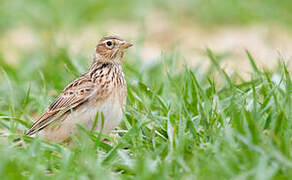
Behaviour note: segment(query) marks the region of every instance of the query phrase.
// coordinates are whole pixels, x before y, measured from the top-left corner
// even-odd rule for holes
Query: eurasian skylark
[[[40,138],[46,141],[61,142],[65,140],[77,132],[77,123],[90,130],[95,123],[96,125],[95,130],[102,130],[103,133],[110,133],[113,129],[119,125],[122,117],[122,109],[126,102],[127,89],[126,88],[126,82],[122,71],[121,62],[124,54],[124,50],[132,46],[132,44],[127,42],[120,38],[115,36],[109,36],[101,39],[97,45],[95,55],[92,63],[87,72],[69,84],[40,117],[39,119],[34,122],[31,128],[27,131],[26,136],[32,136],[38,134]],[[101,114],[103,114],[104,120],[103,128],[101,121]],[[99,117],[96,124],[95,118]]]

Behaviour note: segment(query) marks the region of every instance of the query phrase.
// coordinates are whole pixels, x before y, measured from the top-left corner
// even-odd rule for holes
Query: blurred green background
[[[91,24],[103,24],[109,20],[118,20],[136,23],[143,20],[145,17],[150,16],[153,11],[162,11],[167,14],[170,18],[177,19],[187,18],[206,25],[218,25],[258,23],[258,22],[273,23],[280,25],[290,26],[291,22],[291,1],[285,0],[281,1],[271,0],[262,1],[256,0],[248,0],[244,1],[234,0],[226,0],[222,1],[218,0],[193,0],[181,0],[165,1],[161,0],[153,1],[133,1],[135,0],[121,1],[112,0],[106,1],[99,1],[89,0],[79,1],[75,0],[69,1],[64,0],[60,2],[54,1],[43,1],[30,0],[26,1],[1,1],[1,29],[5,31],[13,27],[21,25],[25,25],[37,30],[54,30],[66,27],[78,29]]]
[[[285,60],[290,59],[292,50],[290,45],[292,41],[291,33],[292,15],[292,3],[288,0],[277,1],[273,0],[262,1],[258,0],[226,0],[222,1],[216,0],[181,0],[165,1],[161,0],[153,1],[118,1],[114,0],[102,1],[87,0],[83,1],[39,1],[35,0],[19,1],[8,1],[2,0],[0,8],[0,36],[1,56],[11,64],[21,61],[25,55],[40,55],[42,50],[48,51],[57,48],[64,48],[72,57],[81,56],[91,58],[95,44],[104,35],[115,34],[136,43],[135,51],[140,60],[150,61],[159,59],[161,53],[176,49],[182,53],[187,61],[196,63],[202,61],[202,52],[208,47],[228,57],[230,61],[230,70],[239,66],[245,67],[248,65],[240,63],[244,53],[243,49],[248,49],[257,56],[256,61],[265,66],[274,67],[275,62],[266,63],[266,58],[277,59],[281,53]],[[233,55],[240,60],[234,61]],[[248,71],[249,67],[243,70]]]

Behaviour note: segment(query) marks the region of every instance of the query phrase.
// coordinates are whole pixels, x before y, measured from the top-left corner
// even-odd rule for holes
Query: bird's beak
[[[126,42],[122,42],[119,47],[121,50],[126,49],[134,45],[131,43]]]

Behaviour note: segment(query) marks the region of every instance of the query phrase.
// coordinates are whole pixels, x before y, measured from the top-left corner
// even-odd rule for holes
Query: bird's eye
[[[110,45],[111,47],[113,43],[111,41],[107,41],[106,44],[106,45],[110,47]]]

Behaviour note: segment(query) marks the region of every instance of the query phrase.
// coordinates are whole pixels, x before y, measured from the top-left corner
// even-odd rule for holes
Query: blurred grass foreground
[[[292,89],[291,76],[292,36],[291,32],[292,16],[292,1],[261,0],[215,0],[133,1],[104,1],[84,0],[60,1],[16,0],[10,1],[0,0],[0,175],[0,179],[190,179],[291,179],[292,175]],[[86,70],[91,60],[97,40],[104,35],[116,34],[136,44],[125,57],[123,67],[128,84],[127,106],[124,113],[123,121],[115,133],[117,137],[107,137],[111,143],[107,144],[100,140],[101,134],[80,128],[81,138],[74,138],[74,146],[44,142],[37,138],[24,137],[23,133],[68,83]],[[19,137],[28,143],[23,147],[13,147],[13,140]]]

